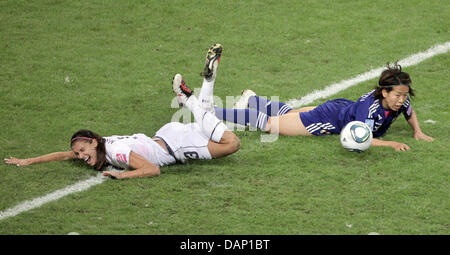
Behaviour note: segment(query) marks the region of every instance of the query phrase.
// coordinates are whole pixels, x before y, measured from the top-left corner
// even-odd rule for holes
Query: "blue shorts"
[[[300,118],[306,129],[310,133],[314,135],[340,134],[342,128],[339,119],[340,111],[347,106],[354,103],[353,101],[341,98],[337,99],[329,100],[328,101],[318,106],[314,109],[308,112],[303,112],[299,113]]]

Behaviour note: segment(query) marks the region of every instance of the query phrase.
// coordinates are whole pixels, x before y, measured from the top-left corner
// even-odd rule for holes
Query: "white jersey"
[[[144,134],[134,134],[130,136],[116,136],[104,137],[105,141],[106,155],[107,162],[116,167],[127,169],[129,168],[130,158],[130,152],[133,151],[156,165],[161,166],[172,164],[176,162],[176,160],[154,140]]]
[[[125,169],[129,168],[130,154],[131,150],[158,166],[163,166],[173,164],[177,162],[183,163],[189,159],[212,159],[211,155],[207,147],[209,140],[201,131],[200,127],[195,123],[184,124],[176,122],[172,122],[165,125],[156,132],[155,139],[159,139],[165,144],[166,150],[161,147],[156,141],[144,134],[134,134],[130,136],[114,136],[104,137],[105,141],[106,157],[108,163],[114,166]]]

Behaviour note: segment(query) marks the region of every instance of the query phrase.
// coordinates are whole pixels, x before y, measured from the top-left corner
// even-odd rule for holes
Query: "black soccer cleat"
[[[204,69],[201,73],[201,76],[203,76],[207,79],[215,79],[215,78],[217,74],[218,64],[219,64],[223,48],[224,47],[220,44],[213,44],[209,49],[206,56],[206,61]]]

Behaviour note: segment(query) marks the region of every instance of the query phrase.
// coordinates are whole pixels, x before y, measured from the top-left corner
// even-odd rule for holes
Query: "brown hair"
[[[401,85],[405,85],[409,87],[409,92],[410,96],[414,96],[414,92],[410,85],[412,82],[408,73],[402,71],[402,67],[396,62],[391,66],[388,61],[387,65],[387,69],[382,72],[379,79],[378,84],[375,88],[374,97],[378,99],[383,99],[382,91],[383,89],[389,92],[393,89],[393,86]]]
[[[76,141],[81,140],[86,140],[90,142],[91,144],[93,139],[97,140],[98,145],[97,145],[96,149],[97,153],[97,159],[96,163],[93,167],[97,170],[99,170],[105,165],[106,161],[106,154],[105,141],[101,136],[96,133],[89,130],[83,129],[81,129],[73,134],[70,145],[72,148],[72,146]]]

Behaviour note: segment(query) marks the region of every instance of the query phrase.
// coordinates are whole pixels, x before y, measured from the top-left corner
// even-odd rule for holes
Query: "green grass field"
[[[438,0],[386,1],[158,1],[68,1],[64,0],[14,1],[0,1],[0,157],[32,157],[56,151],[68,150],[70,136],[80,128],[92,129],[103,136],[142,133],[151,136],[179,110],[170,106],[174,96],[170,87],[174,73],[182,73],[190,87],[200,87],[205,53],[211,44],[219,42],[225,45],[214,94],[224,100],[227,96],[237,96],[242,89],[249,88],[262,95],[277,96],[283,101],[300,97],[319,89],[450,40],[450,3]],[[449,100],[450,52],[404,69],[411,74],[416,95],[412,102],[423,131],[436,139],[432,142],[414,141],[411,127],[401,118],[397,119],[384,138],[410,144],[411,152],[395,152],[392,148],[373,147],[361,154],[347,153],[340,145],[338,136],[316,137],[281,137],[273,143],[260,143],[261,131],[235,131],[241,140],[241,150],[226,158],[208,161],[192,161],[186,164],[164,167],[160,177],[123,180],[111,180],[10,218],[0,220],[0,234],[66,234],[73,231],[82,234],[274,234],[324,234],[365,235],[369,233],[417,235],[450,235],[449,157],[450,131]],[[19,167],[0,162],[0,211],[94,176],[98,173],[78,162],[57,162]],[[369,80],[333,96],[355,100],[373,88],[377,81]],[[424,123],[428,119],[435,120],[436,124]],[[317,105],[327,99],[312,103]]]

